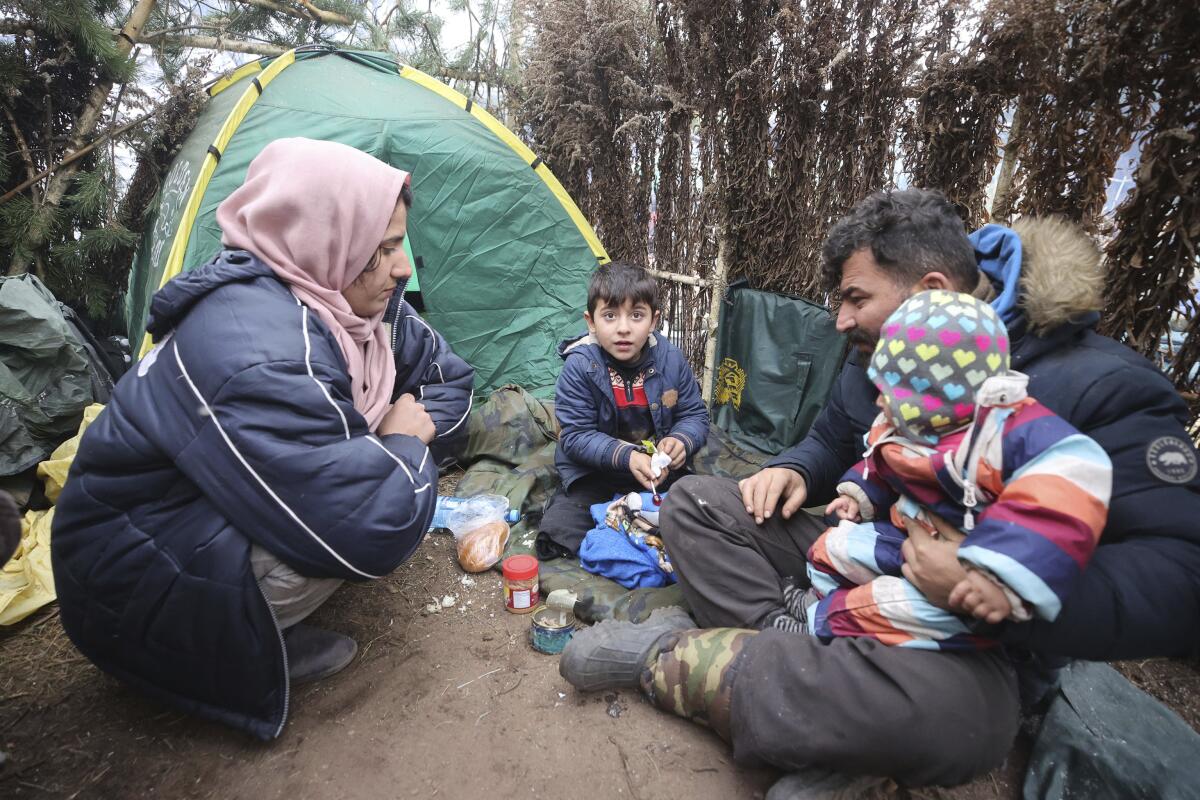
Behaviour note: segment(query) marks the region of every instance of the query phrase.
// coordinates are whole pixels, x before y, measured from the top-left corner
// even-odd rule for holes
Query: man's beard
[[[859,328],[855,328],[847,335],[848,343],[861,351],[869,352],[873,350],[878,339],[878,333],[872,333]]]

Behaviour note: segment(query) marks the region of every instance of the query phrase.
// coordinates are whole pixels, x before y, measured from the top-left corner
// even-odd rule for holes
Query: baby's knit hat
[[[936,290],[922,292],[907,299],[885,322],[866,373],[885,398],[888,416],[899,433],[912,440],[934,444],[939,438],[968,424],[974,416],[976,393],[986,379],[1009,372],[1009,344],[1007,328],[989,304],[966,294]]]

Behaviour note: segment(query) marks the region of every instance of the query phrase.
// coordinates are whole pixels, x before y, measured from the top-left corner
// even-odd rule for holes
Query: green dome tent
[[[553,351],[557,340],[580,328],[588,275],[609,258],[586,220],[544,163],[486,111],[432,77],[378,53],[302,49],[244,65],[209,88],[211,99],[171,167],[132,268],[126,300],[126,318],[131,342],[142,342],[151,295],[171,277],[208,261],[221,247],[215,216],[217,205],[242,182],[251,160],[273,139],[296,136],[344,142],[412,173],[415,202],[410,214],[409,239],[426,318],[476,370],[475,391],[484,394],[506,383],[518,383],[538,396],[549,397],[561,364]]]

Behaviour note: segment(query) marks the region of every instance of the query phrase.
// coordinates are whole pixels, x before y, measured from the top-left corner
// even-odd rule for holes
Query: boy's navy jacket
[[[148,328],[159,344],[119,381],[110,404],[85,432],[53,521],[52,558],[64,629],[81,652],[106,671],[184,709],[242,728],[265,740],[278,735],[286,719],[289,697],[286,655],[278,626],[251,570],[250,547],[256,543],[305,576],[362,580],[386,575],[415,551],[431,521],[437,492],[435,458],[419,439],[406,435],[373,435],[353,405],[350,381],[338,343],[317,316],[300,303],[267,266],[245,251],[224,251],[210,263],[174,279],[154,296]],[[472,372],[407,306],[400,305],[396,333],[397,385],[422,387],[439,436],[466,427]]]
[[[1197,472],[1197,453],[1186,432],[1187,407],[1171,384],[1150,362],[1126,347],[1093,331],[1099,315],[1084,300],[1097,295],[1084,284],[1103,285],[1094,249],[1075,238],[1083,235],[1061,223],[1034,220],[1006,229],[991,225],[972,236],[980,266],[1001,294],[993,304],[1010,327],[1012,368],[1030,375],[1029,394],[1101,445],[1113,462],[1113,491],[1107,524],[1093,558],[1055,620],[1003,625],[998,635],[1003,641],[1046,653],[1095,661],[1195,653],[1200,645],[1200,476]],[[806,505],[824,504],[834,496],[837,479],[861,456],[864,435],[878,412],[875,402],[878,392],[853,354],[846,364],[824,410],[805,439],[766,464],[793,468],[803,475],[809,490]]]
[[[556,385],[555,413],[561,429],[554,462],[564,486],[568,487],[577,479],[591,473],[627,473],[635,445],[617,440],[617,409],[604,351],[593,335],[584,335],[561,341],[557,351],[565,362]],[[682,353],[665,337],[652,333],[648,341],[648,354],[643,366],[644,388],[655,428],[655,440],[671,435],[684,443],[689,459],[707,440],[709,419],[696,378]]]

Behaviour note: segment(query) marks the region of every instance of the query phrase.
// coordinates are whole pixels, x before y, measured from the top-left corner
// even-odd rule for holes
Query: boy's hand
[[[1012,611],[1012,607],[1003,590],[982,573],[975,571],[968,571],[966,578],[959,582],[952,591],[949,597],[949,602],[952,610],[971,615],[992,624],[996,624],[1008,618]]]
[[[633,453],[630,459],[629,466],[630,471],[638,482],[649,491],[655,491],[655,480],[651,466],[651,457],[647,454],[639,451]]]
[[[656,446],[657,451],[661,452],[671,457],[671,461],[668,467],[672,470],[677,470],[684,466],[687,455],[686,447],[682,441],[673,437],[669,436],[660,440]]]
[[[847,495],[840,495],[825,508],[825,515],[835,514],[839,520],[849,520],[855,522],[861,522],[860,505],[857,500]]]

